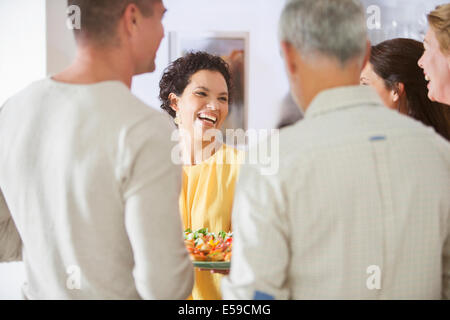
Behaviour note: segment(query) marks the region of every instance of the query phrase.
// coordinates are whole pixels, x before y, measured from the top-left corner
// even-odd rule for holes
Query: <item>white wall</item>
[[[66,27],[67,12],[66,14],[67,4],[67,0],[46,0],[46,45],[47,53],[46,60],[47,66],[46,71],[47,75],[52,75],[57,73],[69,65],[75,56],[76,52],[76,46],[72,30]]]
[[[289,88],[280,53],[277,38],[277,31],[278,19],[284,4],[283,0],[244,0],[188,0],[165,0],[164,3],[168,10],[164,22],[166,34],[171,31],[191,31],[195,32],[216,31],[241,31],[250,32],[249,54],[249,95],[248,128],[274,128],[280,119],[280,104],[288,93]],[[154,73],[136,77],[133,83],[133,92],[148,104],[155,107],[159,107],[158,94],[158,83],[164,69],[169,62],[168,36],[162,42],[157,58],[157,68]]]
[[[289,89],[278,47],[277,38],[277,23],[284,1],[278,0],[230,0],[226,1],[216,0],[163,0],[168,11],[164,20],[166,35],[171,31],[191,31],[195,32],[216,31],[241,31],[250,32],[249,91],[248,127],[257,128],[270,128],[275,127],[280,117],[279,112],[281,102],[285,97]],[[47,0],[47,74],[53,74],[64,68],[73,58],[75,54],[75,44],[71,31],[65,27],[66,12],[65,1],[57,0]],[[169,56],[168,37],[164,37],[157,55],[157,68],[154,73],[137,76],[133,79],[132,92],[153,108],[159,109],[158,95],[159,91],[158,83],[164,69],[169,63]]]
[[[17,300],[22,299],[21,288],[22,285],[25,281],[25,268],[22,262],[13,262],[9,263],[0,263],[0,300]]]
[[[6,101],[6,99],[27,85],[32,81],[42,78],[45,74],[46,65],[45,58],[46,53],[45,42],[45,0],[0,0],[0,39],[1,43],[0,58],[0,106]]]
[[[377,44],[388,39],[399,38],[411,38],[422,42],[428,27],[428,23],[426,18],[426,14],[434,9],[438,5],[448,3],[448,0],[429,0],[425,1],[421,0],[360,0],[367,7],[373,5],[378,6],[380,10],[380,29],[375,29],[369,30],[369,38],[373,44]]]
[[[1,44],[0,57],[0,106],[12,95],[19,91],[31,82],[39,79],[45,76],[46,71],[45,20],[45,0],[0,0],[0,40]],[[0,263],[0,299],[21,299],[20,286],[25,279],[24,269],[22,263]]]

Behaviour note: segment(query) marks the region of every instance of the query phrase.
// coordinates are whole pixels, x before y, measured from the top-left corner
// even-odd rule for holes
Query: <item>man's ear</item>
[[[170,93],[168,97],[170,103],[170,107],[176,112],[178,112],[179,108],[178,103],[179,99],[177,95],[173,93]]]
[[[292,44],[288,42],[284,41],[282,41],[280,45],[281,46],[282,54],[284,58],[286,67],[289,74],[295,74],[297,70],[296,55],[296,51]]]
[[[138,8],[134,3],[130,3],[125,9],[123,16],[124,23],[126,32],[130,36],[133,34],[135,29],[140,21],[140,12]]]
[[[369,40],[367,40],[366,43],[366,52],[363,61],[361,69],[361,73],[362,71],[370,60],[371,50],[371,44]]]

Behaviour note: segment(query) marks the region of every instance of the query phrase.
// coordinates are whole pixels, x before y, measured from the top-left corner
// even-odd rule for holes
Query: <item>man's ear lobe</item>
[[[292,44],[288,42],[284,41],[282,41],[280,45],[287,69],[290,74],[295,74],[297,67],[295,58],[296,54],[296,51]]]
[[[136,26],[137,21],[138,17],[137,13],[138,11],[136,6],[134,3],[130,3],[125,9],[123,16],[124,17],[127,33],[131,35],[133,32],[133,30]]]

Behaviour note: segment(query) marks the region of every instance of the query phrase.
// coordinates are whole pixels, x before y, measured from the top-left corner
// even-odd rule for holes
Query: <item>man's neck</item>
[[[79,84],[89,84],[106,81],[122,81],[127,87],[131,88],[132,77],[134,74],[134,67],[128,54],[124,50],[114,47],[104,48],[82,47],[77,50],[77,55],[73,63],[63,71],[53,76],[54,80],[68,83]]]
[[[310,81],[303,81],[304,86],[301,90],[303,99],[302,99],[301,103],[303,111],[307,110],[311,103],[318,94],[323,91],[339,87],[359,85],[360,71],[360,66],[355,64],[347,67],[343,69],[338,66],[329,64],[331,65],[323,67],[319,70],[315,70],[306,75],[302,75],[306,79],[310,79]]]

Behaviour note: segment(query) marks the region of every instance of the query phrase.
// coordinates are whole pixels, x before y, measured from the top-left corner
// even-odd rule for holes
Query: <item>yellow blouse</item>
[[[227,232],[231,231],[231,214],[234,195],[235,183],[239,173],[240,163],[242,163],[242,152],[224,144],[221,148],[212,156],[205,161],[197,165],[187,166],[183,166],[183,177],[182,188],[179,200],[180,209],[184,227],[194,230],[206,227],[209,232],[217,233],[223,230]],[[195,282],[191,298],[197,300],[216,300],[221,299],[220,284],[223,275],[219,274],[212,274],[208,271],[200,271],[195,268]]]

